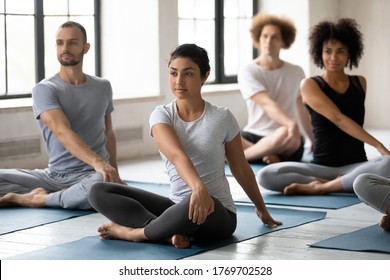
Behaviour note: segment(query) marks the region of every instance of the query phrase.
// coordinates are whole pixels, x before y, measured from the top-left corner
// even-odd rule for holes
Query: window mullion
[[[35,0],[35,51],[36,73],[36,82],[38,82],[44,78],[45,76],[45,60],[44,37],[44,25],[43,4],[43,0]]]
[[[221,83],[223,79],[224,65],[223,67],[224,61],[224,51],[223,42],[224,38],[223,7],[223,0],[215,0],[215,37],[215,60],[216,58],[215,65],[215,72],[216,70],[215,77],[216,75],[215,83]]]
[[[4,58],[5,66],[4,64],[5,78],[5,96],[9,95],[8,94],[8,67],[7,42],[7,24],[6,15],[4,15]],[[6,11],[6,1],[4,1],[4,11]]]
[[[100,26],[101,18],[100,19],[101,13],[100,0],[94,0],[94,9],[95,37],[95,72],[96,76],[101,76],[101,30]]]
[[[254,17],[257,12],[258,10],[258,1],[253,1],[253,15]],[[258,55],[258,51],[254,46],[253,48],[253,58],[256,58]]]

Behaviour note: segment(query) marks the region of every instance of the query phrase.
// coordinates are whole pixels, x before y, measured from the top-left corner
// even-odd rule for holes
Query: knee
[[[360,197],[364,197],[367,195],[365,195],[368,190],[370,183],[370,182],[372,179],[372,175],[368,173],[363,173],[356,177],[356,178],[353,183],[353,188],[356,195]]]
[[[95,205],[97,205],[100,200],[100,198],[105,197],[107,192],[107,184],[100,182],[98,183],[96,183],[92,186],[88,195],[88,199],[93,207],[95,207]]]
[[[266,168],[269,166],[267,166],[258,171],[258,172],[256,175],[256,179],[258,184],[264,188],[267,189],[271,190],[272,189],[271,186],[273,185],[275,176],[274,172],[271,171],[270,168]]]
[[[279,143],[277,144],[282,145],[280,144],[286,141],[284,141],[288,136],[288,130],[286,126],[282,126],[278,128],[273,132],[273,133],[271,137],[273,139],[274,143],[275,144]],[[287,143],[283,144],[286,145]]]
[[[385,161],[389,164],[390,164],[390,155],[384,155],[382,156]]]
[[[288,136],[288,131],[289,133],[287,126],[281,126],[275,130],[275,134],[277,134],[280,138],[284,138]]]

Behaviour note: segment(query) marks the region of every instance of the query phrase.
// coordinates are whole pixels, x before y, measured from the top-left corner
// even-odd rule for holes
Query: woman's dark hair
[[[200,73],[202,77],[205,77],[210,70],[209,60],[207,52],[204,48],[200,47],[195,44],[183,44],[175,48],[175,49],[171,54],[168,64],[168,66],[170,65],[171,61],[179,57],[192,59],[191,60],[196,64],[197,64],[200,69]]]
[[[336,40],[348,48],[349,56],[349,60],[346,66],[352,69],[352,67],[358,67],[359,61],[363,54],[364,47],[363,42],[363,36],[359,29],[359,26],[354,19],[347,18],[343,18],[335,22],[327,21],[323,21],[313,26],[310,32],[309,38],[310,50],[310,54],[313,60],[314,64],[323,69],[324,66],[322,58],[323,46],[324,43],[330,40]]]
[[[264,26],[269,25],[273,25],[277,26],[280,30],[283,41],[285,45],[284,48],[287,49],[292,45],[295,40],[296,34],[296,29],[293,22],[289,18],[281,16],[277,16],[268,14],[260,12],[254,16],[252,20],[250,31],[251,36],[253,44],[256,48],[259,48],[259,39]]]

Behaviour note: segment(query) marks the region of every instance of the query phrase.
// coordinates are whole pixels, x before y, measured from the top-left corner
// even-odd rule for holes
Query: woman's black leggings
[[[235,230],[236,226],[236,215],[224,207],[217,199],[213,198],[215,205],[215,211],[209,215],[204,223],[200,225],[192,222],[188,217],[190,196],[175,204],[169,198],[152,193],[138,188],[111,183],[97,183],[92,188],[89,195],[89,200],[94,209],[102,214],[110,220],[121,225],[133,228],[145,228],[145,234],[148,240],[155,241],[164,241],[171,237],[175,234],[179,234],[197,238],[207,241],[222,239],[231,236]]]

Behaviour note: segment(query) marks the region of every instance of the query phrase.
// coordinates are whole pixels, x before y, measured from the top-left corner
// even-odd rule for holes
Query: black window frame
[[[49,16],[48,15],[44,15],[43,0],[34,0],[34,14],[24,14],[19,16],[34,16],[34,34],[35,38],[34,42],[35,46],[35,82],[37,83],[45,78],[45,58],[44,35],[44,18]],[[101,34],[100,30],[101,16],[101,0],[93,0],[94,6],[94,24],[95,40],[93,43],[95,50],[95,75],[101,76]],[[27,98],[32,96],[31,92],[27,93],[9,94],[8,91],[7,48],[7,15],[14,15],[16,14],[7,13],[4,6],[4,13],[0,13],[4,16],[4,28],[5,50],[3,54],[5,59],[5,92],[1,92],[0,96],[0,100],[5,99]],[[65,16],[68,18],[79,15],[70,14],[68,10],[67,14],[62,14],[59,16]],[[3,5],[6,6],[6,0]]]
[[[224,12],[224,0],[215,0],[215,35],[216,33],[215,42],[215,81],[212,82],[212,84],[220,84],[237,83],[237,75],[229,76],[225,75],[224,66],[224,61],[225,57],[224,50],[224,19],[225,21]],[[257,14],[258,8],[258,0],[252,0],[253,4],[253,15]],[[257,50],[253,47],[253,58],[257,57]]]

